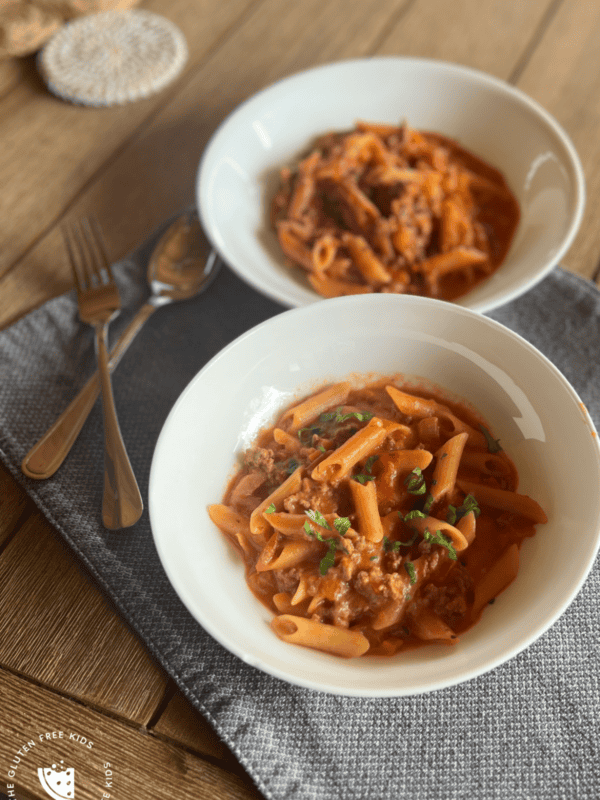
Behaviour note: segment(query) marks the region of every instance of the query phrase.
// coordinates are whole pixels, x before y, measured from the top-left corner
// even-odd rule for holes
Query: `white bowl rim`
[[[469,304],[468,300],[458,299],[455,304],[480,313],[486,313],[508,303],[525,293],[546,277],[559,263],[570,247],[581,225],[586,202],[585,174],[578,153],[565,129],[539,102],[506,81],[476,68],[439,59],[404,56],[376,56],[370,57],[340,59],[302,70],[283,77],[265,86],[240,103],[225,117],[212,134],[201,156],[196,175],[196,203],[199,216],[208,239],[227,265],[247,284],[265,296],[289,308],[299,306],[291,295],[273,291],[265,284],[222,255],[207,222],[208,216],[201,186],[204,169],[221,135],[237,124],[237,119],[251,104],[260,102],[265,95],[281,85],[303,80],[312,74],[368,64],[403,63],[409,65],[441,69],[448,73],[469,77],[482,84],[486,84],[507,94],[540,117],[551,130],[567,154],[574,177],[574,202],[571,214],[571,220],[561,245],[547,265],[515,282],[513,289],[506,292],[499,298]],[[314,302],[324,299],[315,294]]]
[[[254,657],[249,657],[237,644],[235,637],[231,637],[209,619],[205,619],[188,593],[178,581],[177,571],[172,566],[165,537],[158,534],[152,522],[156,515],[154,503],[157,466],[168,426],[196,382],[218,361],[224,358],[242,342],[264,328],[295,316],[299,317],[310,312],[311,304],[284,311],[258,324],[234,339],[206,363],[190,381],[177,399],[164,423],[156,444],[151,464],[148,493],[148,504],[152,535],[159,558],[170,582],[182,602],[197,622],[220,644],[244,662],[271,676],[290,684],[333,695],[372,698],[411,696],[423,694],[461,684],[485,674],[506,663],[533,644],[557,622],[579,594],[594,564],[600,550],[600,517],[596,520],[595,545],[586,562],[580,566],[578,577],[572,584],[553,614],[536,628],[525,640],[492,657],[484,664],[466,671],[460,676],[429,682],[426,686],[390,689],[340,687],[332,683],[317,682],[288,674]],[[474,311],[451,304],[447,304],[458,313],[473,317],[519,343],[543,364],[565,388],[575,404],[586,408],[577,392],[558,368],[540,351],[522,336],[501,323]],[[417,296],[371,294],[327,299],[328,304],[359,305],[367,298],[377,303],[408,302],[439,307],[441,301]],[[592,444],[595,448],[600,476],[600,440],[593,421],[586,410],[586,422],[590,428]]]

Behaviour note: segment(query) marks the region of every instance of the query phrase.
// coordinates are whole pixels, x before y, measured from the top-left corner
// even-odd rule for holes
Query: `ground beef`
[[[328,485],[321,482],[314,481],[310,478],[303,478],[300,490],[285,499],[283,505],[285,510],[290,513],[303,513],[308,509],[317,510],[323,514],[335,513],[337,510],[337,501],[333,489]]]
[[[422,596],[428,607],[448,625],[453,629],[464,616],[468,608],[467,594],[472,587],[472,580],[468,572],[458,564],[454,569],[447,584],[440,587],[431,584],[423,589]]]

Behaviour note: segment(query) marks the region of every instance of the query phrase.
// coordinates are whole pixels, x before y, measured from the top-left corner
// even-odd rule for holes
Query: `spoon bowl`
[[[204,291],[216,276],[221,262],[206,240],[196,212],[183,213],[168,227],[155,246],[148,263],[147,278],[151,294],[123,332],[111,352],[108,366],[110,371],[114,370],[132,342],[150,316],[159,308],[170,303],[190,299]],[[63,462],[77,438],[100,392],[99,374],[95,372],[79,393],[44,435],[25,456],[21,465],[22,472],[28,477],[39,480],[51,477]]]
[[[194,211],[179,217],[169,226],[159,240],[150,257],[147,272],[147,280],[155,303],[161,299],[161,305],[167,302],[186,300],[194,297],[206,288],[216,275],[221,262],[206,240],[196,212]]]

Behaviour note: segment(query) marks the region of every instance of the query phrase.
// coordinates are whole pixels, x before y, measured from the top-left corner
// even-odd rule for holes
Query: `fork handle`
[[[102,400],[105,444],[104,457],[104,487],[102,509],[103,524],[107,528],[113,530],[129,527],[139,520],[143,510],[143,501],[124,444],[118,422],[111,383],[107,342],[107,322],[95,324],[98,363]]]
[[[91,411],[100,392],[99,373],[96,371],[73,400],[43,436],[31,449],[24,458],[21,465],[22,472],[31,479],[42,480],[51,477],[59,468],[70,451]],[[119,338],[110,356],[109,367],[111,371],[115,368],[133,340],[141,328],[158,306],[149,302],[141,307]]]

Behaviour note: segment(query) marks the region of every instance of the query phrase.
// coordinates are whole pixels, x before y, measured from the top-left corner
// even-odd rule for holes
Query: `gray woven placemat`
[[[600,571],[597,563],[576,600],[555,626],[530,648],[500,668],[462,685],[423,696],[386,700],[339,698],[289,686],[244,664],[208,636],[183,607],[164,574],[153,545],[147,512],[127,534],[107,532],[100,523],[102,476],[102,421],[98,404],[67,461],[54,477],[42,483],[25,479],[18,468],[23,457],[83,384],[94,365],[92,332],[78,321],[73,293],[52,300],[0,334],[0,456],[164,668],[237,755],[266,797],[272,800],[454,800],[461,797],[479,800],[597,800],[600,796]],[[165,418],[183,388],[206,361],[240,333],[284,309],[254,292],[224,266],[208,292],[196,299],[157,311],[114,374],[114,390],[125,441],[145,499],[153,448]],[[580,394],[597,426],[600,422],[600,293],[589,282],[556,268],[535,290],[490,315],[525,336],[557,365]],[[147,294],[143,271],[155,237],[115,268],[126,309],[111,328],[115,337]]]

